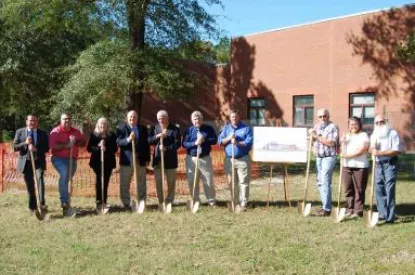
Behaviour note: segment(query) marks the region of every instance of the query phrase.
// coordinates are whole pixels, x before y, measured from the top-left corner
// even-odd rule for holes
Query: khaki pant
[[[199,182],[200,178],[202,179],[205,196],[209,203],[215,203],[215,189],[213,180],[213,176],[212,161],[209,155],[202,158],[199,158],[198,163],[198,169],[195,188],[194,193],[194,201],[200,201],[200,193]],[[193,157],[187,154],[186,159],[186,164],[187,176],[189,187],[190,192],[192,192],[193,188],[195,173],[196,157]]]
[[[131,205],[130,189],[130,185],[131,179],[134,173],[133,165],[129,166],[120,166],[120,197],[123,205],[127,207]],[[135,183],[137,188],[138,200],[146,200],[146,166],[137,166],[138,179],[138,183]]]
[[[164,184],[162,181],[162,177],[161,168],[159,167],[154,167],[154,171],[156,183],[157,195],[159,203],[173,203],[174,199],[175,192],[176,172],[177,169],[164,169],[165,171],[165,177],[167,181],[168,186],[167,191],[167,195],[164,200],[162,190]]]
[[[235,174],[234,199],[235,203],[239,204],[244,207],[245,207],[248,201],[249,195],[249,186],[251,170],[251,161],[249,155],[234,160],[235,170]],[[225,157],[224,164],[225,162],[225,171],[228,178],[229,184],[231,187],[232,177],[232,173],[231,175],[232,167],[231,158]]]

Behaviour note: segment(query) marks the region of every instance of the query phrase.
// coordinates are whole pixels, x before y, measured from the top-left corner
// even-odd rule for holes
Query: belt
[[[395,156],[387,159],[376,161],[376,164],[379,165],[389,163],[387,164],[392,164],[398,160],[398,157]]]

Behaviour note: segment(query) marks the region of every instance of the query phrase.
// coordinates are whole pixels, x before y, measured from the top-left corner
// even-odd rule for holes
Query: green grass
[[[204,205],[196,216],[186,212],[183,202],[174,207],[170,216],[155,212],[149,208],[142,216],[120,211],[103,216],[97,216],[92,213],[93,198],[73,198],[73,204],[81,208],[83,215],[75,219],[62,219],[57,194],[50,194],[47,199],[52,215],[51,222],[40,223],[26,211],[26,193],[10,190],[0,196],[0,274],[413,274],[415,269],[415,223],[413,219],[415,199],[414,179],[406,175],[398,182],[397,195],[401,222],[391,225],[381,225],[372,229],[365,228],[362,220],[354,220],[336,224],[330,218],[302,217],[297,214],[296,209],[287,208],[283,200],[281,185],[273,185],[272,202],[269,210],[264,209],[267,185],[251,185],[251,199],[254,203],[249,210],[238,215],[230,214],[224,205],[213,210]],[[302,193],[302,178],[290,177],[292,201],[296,201]],[[318,201],[315,187],[311,186],[311,200]],[[217,195],[224,202],[229,191],[222,191]],[[117,198],[111,198],[110,203],[119,204]],[[181,196],[177,201],[184,202],[186,198]],[[338,195],[333,190],[333,198]],[[315,209],[320,205],[314,203]]]

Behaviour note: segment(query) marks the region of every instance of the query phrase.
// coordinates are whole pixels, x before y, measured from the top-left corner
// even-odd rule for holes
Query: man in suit
[[[117,143],[120,149],[120,195],[122,203],[127,209],[131,209],[131,205],[130,186],[131,178],[134,172],[133,163],[132,140],[135,140],[136,157],[139,164],[136,168],[138,180],[137,187],[138,199],[145,202],[146,198],[146,167],[150,160],[150,150],[148,140],[148,135],[147,128],[139,124],[138,123],[138,116],[136,111],[133,110],[128,112],[127,117],[127,121],[117,129]]]
[[[171,211],[171,206],[174,200],[175,185],[176,177],[176,172],[178,165],[178,158],[177,151],[181,146],[181,136],[180,129],[174,125],[169,123],[168,113],[164,110],[160,110],[157,114],[158,125],[155,125],[149,138],[149,143],[155,146],[153,161],[157,193],[159,204],[159,210],[163,210],[162,206],[165,201],[167,213]],[[168,186],[167,197],[163,198],[162,193],[163,195],[162,189],[163,187],[161,165],[161,151],[164,151],[164,165]],[[161,139],[163,139],[163,144],[161,144]]]
[[[44,182],[44,172],[46,169],[46,161],[45,156],[49,149],[48,136],[47,132],[38,128],[38,116],[30,114],[26,118],[26,127],[18,129],[16,132],[13,144],[13,150],[19,152],[17,163],[17,170],[23,173],[26,186],[29,198],[29,208],[33,213],[37,207],[37,201],[35,191],[35,185],[33,171],[31,161],[30,150],[33,154],[38,182],[38,189],[40,196],[40,206],[45,212],[46,208]]]

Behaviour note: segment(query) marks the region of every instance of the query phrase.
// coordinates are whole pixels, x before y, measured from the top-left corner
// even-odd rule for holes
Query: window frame
[[[293,98],[292,110],[293,114],[293,127],[306,127],[306,128],[315,126],[314,125],[314,94],[306,94],[302,95],[294,95]],[[304,110],[304,118],[303,116],[304,121],[307,121],[306,117],[307,119],[306,113],[307,115],[306,109],[312,108],[312,114],[311,123],[309,124],[306,123],[302,124],[296,124],[296,109],[297,107],[305,109]],[[300,98],[302,97],[311,97],[313,102],[312,104],[302,104],[296,105],[296,98]]]
[[[353,113],[352,109],[358,107],[362,108],[363,106],[363,114],[362,127],[373,127],[374,120],[374,116],[372,122],[365,122],[366,119],[369,119],[365,117],[365,107],[373,107],[375,114],[373,115],[376,115],[376,93],[374,92],[364,92],[362,93],[350,93],[349,96],[349,117],[352,117]],[[373,96],[373,104],[366,103],[362,104],[352,104],[353,98],[355,96],[363,96],[361,97],[369,96]],[[359,118],[362,118],[362,114],[361,117]]]
[[[247,113],[248,111],[248,118],[249,124],[257,126],[265,126],[266,124],[266,119],[265,117],[263,118],[264,122],[263,124],[260,124],[259,121],[260,120],[259,115],[259,111],[261,110],[265,111],[264,112],[265,115],[266,107],[266,99],[263,97],[250,97],[252,98],[248,98],[247,106],[248,108]],[[251,106],[251,102],[255,100],[263,100],[264,103],[263,106]],[[255,124],[252,123],[252,120],[255,118],[251,118],[251,110],[255,110],[256,116],[255,120],[256,120]]]

